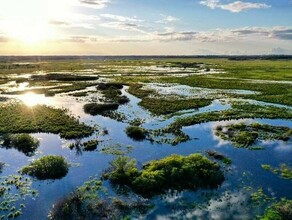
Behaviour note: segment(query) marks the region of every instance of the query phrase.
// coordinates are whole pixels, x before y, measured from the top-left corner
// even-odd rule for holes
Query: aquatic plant
[[[232,163],[232,160],[231,159],[216,151],[211,150],[207,150],[206,152],[208,156],[213,157],[215,159],[219,160],[228,165]]]
[[[253,123],[251,124],[239,123],[237,124],[232,124],[224,126],[225,127],[219,126],[220,129],[216,128],[215,134],[224,140],[228,140],[232,142],[235,146],[248,148],[254,144],[259,140],[279,140],[288,141],[292,136],[292,129],[287,127],[279,126],[274,126],[266,124]],[[252,148],[252,150],[258,150],[263,148],[258,147],[256,148]]]
[[[99,142],[98,140],[90,140],[90,141],[83,143],[83,147],[85,151],[92,151],[96,150],[97,146]]]
[[[3,142],[3,146],[7,148],[14,148],[28,156],[33,156],[35,152],[39,146],[39,140],[35,138],[28,134],[7,134],[2,136]]]
[[[147,130],[146,130],[143,128],[136,126],[130,126],[126,128],[126,134],[131,138],[135,140],[140,141],[145,139],[147,135]]]
[[[114,103],[107,103],[103,104],[95,103],[87,103],[89,104],[85,104],[83,108],[85,113],[89,114],[93,116],[100,114],[102,115],[104,113],[108,111],[117,110],[119,106],[118,104]]]
[[[49,215],[49,219],[54,220],[88,219],[128,219],[129,216],[133,217],[137,217],[142,214],[144,214],[153,207],[147,203],[147,201],[139,199],[133,199],[130,201],[124,201],[123,199],[117,198],[103,199],[101,194],[104,190],[101,181],[95,179],[91,179],[85,182],[82,186],[78,188],[68,196],[62,199],[55,204]]]
[[[21,103],[12,103],[4,105],[4,104],[0,106],[0,133],[4,134],[27,133],[42,132],[58,134],[63,138],[68,139],[72,139],[85,137],[89,136],[94,132],[94,128],[91,127],[79,122],[79,120],[72,116],[68,115],[68,111],[63,109],[58,109],[46,106],[40,105],[35,106],[31,108]]]
[[[151,197],[155,195],[164,193],[167,189],[178,190],[182,190],[186,189],[195,190],[201,188],[217,188],[224,180],[224,176],[218,164],[211,161],[199,154],[193,154],[188,156],[173,155],[159,160],[155,160],[145,164],[140,172],[136,166],[136,162],[127,157],[119,157],[113,161],[109,170],[104,177],[109,179],[113,184],[124,184],[129,186],[137,193],[145,197]]]
[[[22,176],[14,175],[10,175],[8,176],[4,176],[0,178],[0,219],[4,219],[15,218],[21,215],[22,213],[23,208],[25,208],[25,204],[23,203],[27,197],[36,197],[39,193],[31,187],[33,181],[29,178],[23,178]]]
[[[32,162],[27,166],[24,166],[20,171],[21,174],[26,174],[37,178],[38,179],[42,180],[51,179],[60,179],[67,175],[69,169],[69,165],[68,162],[66,162],[65,158],[61,156],[50,155],[48,156],[44,156]]]
[[[260,217],[260,220],[287,220],[292,219],[292,200],[281,199],[283,200],[279,202],[271,205],[271,206],[266,209],[264,215]]]
[[[275,174],[280,176],[285,179],[291,179],[292,181],[292,167],[291,167],[286,164],[282,164],[278,167],[277,168],[273,168],[271,165],[263,164],[261,166],[262,168]]]

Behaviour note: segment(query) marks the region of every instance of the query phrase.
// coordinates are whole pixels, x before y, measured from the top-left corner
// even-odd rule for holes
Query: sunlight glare
[[[36,94],[32,92],[30,92],[23,95],[19,96],[19,99],[26,105],[32,107],[38,105],[45,105],[52,104],[52,101],[48,98],[46,97],[42,94]]]

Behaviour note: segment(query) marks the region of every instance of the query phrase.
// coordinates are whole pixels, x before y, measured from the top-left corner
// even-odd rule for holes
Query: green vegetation
[[[140,105],[148,110],[152,113],[156,115],[162,115],[174,113],[183,110],[196,109],[207,106],[211,104],[212,100],[208,99],[163,99],[154,97],[154,98],[147,97],[143,99],[142,100],[139,104]]]
[[[161,135],[169,133],[175,135],[177,141],[173,142],[175,144],[189,140],[188,136],[182,132],[182,127],[203,123],[214,121],[236,120],[239,119],[259,118],[278,119],[278,118],[285,119],[292,119],[292,110],[287,108],[283,108],[272,106],[265,106],[252,104],[244,102],[232,102],[232,108],[227,110],[202,113],[182,118],[177,119],[167,127],[163,129],[161,129],[154,131],[154,135]],[[252,134],[248,134],[248,138],[252,138]],[[278,138],[282,136],[274,136]],[[243,136],[247,135],[244,132]],[[291,135],[289,132],[286,134]]]
[[[39,105],[35,106],[31,108],[23,104],[19,103],[13,103],[5,105],[4,104],[0,106],[0,133],[4,134],[9,133],[11,134],[16,133],[27,133],[42,132],[58,134],[63,138],[68,139],[82,138],[83,137],[89,136],[94,132],[93,128],[79,122],[75,117],[68,115],[66,110],[60,109],[56,109],[51,107]]]
[[[38,75],[32,75],[30,78],[31,80],[36,81],[42,81],[40,82],[47,81],[60,81],[64,82],[69,81],[91,81],[99,79],[99,77],[95,76],[90,76],[66,74],[58,73],[59,74],[51,73],[50,74]]]
[[[130,126],[126,128],[126,134],[131,138],[135,140],[140,141],[144,140],[147,136],[147,130],[146,130],[143,128],[136,126]]]
[[[85,183],[71,194],[54,205],[53,210],[50,212],[49,219],[56,220],[86,219],[128,219],[130,215],[132,217],[137,217],[142,214],[145,214],[152,206],[148,205],[145,201],[135,200],[137,201],[128,201],[126,202],[118,198],[102,199],[100,195],[103,190],[101,185],[102,183],[95,179],[91,179]]]
[[[5,134],[7,135],[3,135],[2,140],[3,138],[3,146],[7,148],[14,148],[28,156],[33,156],[35,152],[39,146],[39,140],[35,138],[28,134]]]
[[[128,91],[128,92],[137,97],[142,99],[139,105],[150,111],[152,113],[156,115],[162,115],[171,114],[182,110],[197,109],[211,104],[212,100],[208,99],[184,99],[176,97],[168,98],[158,95],[154,90],[148,89],[144,89],[142,84],[130,84]]]
[[[287,127],[275,126],[265,124],[253,123],[249,125],[242,123],[237,124],[233,124],[222,127],[223,126],[217,126],[215,134],[224,140],[228,140],[232,142],[235,146],[239,147],[243,147],[247,148],[255,144],[257,140],[279,140],[288,141],[292,136],[292,129]],[[252,149],[255,150],[255,148]]]
[[[212,157],[217,160],[219,160],[228,165],[230,165],[232,162],[233,161],[229,158],[218,152],[211,150],[207,150],[206,152],[208,156]]]
[[[219,165],[211,161],[199,154],[193,154],[188,156],[172,155],[163,159],[150,162],[144,165],[142,170],[138,172],[136,161],[127,157],[119,157],[111,163],[110,171],[105,174],[104,177],[109,179],[112,183],[119,184],[124,184],[132,188],[137,193],[145,197],[151,197],[155,195],[163,193],[168,189],[177,190],[182,190],[186,189],[195,190],[201,188],[216,188],[224,181],[224,177],[223,173],[220,169]]]
[[[265,214],[261,217],[259,218],[262,220],[288,220],[292,219],[292,200],[288,200],[284,199],[283,200],[277,203],[273,204],[269,207],[266,209]]]
[[[95,116],[99,114],[101,115],[104,114],[109,111],[117,110],[119,106],[118,104],[114,103],[107,103],[103,104],[93,103],[87,103],[89,104],[85,104],[83,108],[85,113],[89,114],[93,116]]]
[[[122,95],[121,89],[123,88],[123,85],[118,83],[100,83],[99,85],[98,83],[97,89],[100,90],[106,99],[107,102],[111,102],[119,104],[125,104],[129,102],[130,101],[128,97]]]
[[[96,150],[97,146],[99,142],[98,140],[90,140],[90,141],[83,143],[84,149],[86,151],[92,151]]]
[[[9,175],[11,176],[7,176],[1,177],[0,182],[0,214],[1,212],[0,218],[3,219],[15,218],[21,215],[22,214],[22,210],[25,206],[22,202],[28,197],[35,197],[38,195],[37,191],[31,188],[32,182],[30,178],[23,178],[22,176],[14,175]]]
[[[50,155],[48,156],[44,156],[34,161],[29,165],[22,168],[20,172],[22,174],[26,174],[37,178],[38,179],[42,180],[51,179],[60,179],[67,175],[69,169],[69,165],[66,161],[62,156],[58,156]]]
[[[0,174],[1,174],[5,165],[5,163],[1,162],[0,163]]]
[[[285,179],[290,179],[291,181],[292,177],[292,167],[291,167],[286,164],[281,164],[279,168],[273,168],[273,167],[269,165],[264,164],[260,166],[262,167],[262,168],[268,171],[270,171],[275,174],[280,176]]]

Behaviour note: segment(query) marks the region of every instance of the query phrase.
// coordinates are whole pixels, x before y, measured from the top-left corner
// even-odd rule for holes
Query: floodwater
[[[71,164],[68,175],[60,180],[50,181],[42,181],[34,180],[32,186],[40,194],[35,198],[27,198],[24,202],[26,207],[22,210],[23,214],[18,219],[46,219],[53,205],[86,181],[91,177],[100,177],[103,171],[109,166],[109,162],[117,156],[100,151],[105,147],[120,147],[133,146],[133,148],[127,155],[136,159],[141,164],[154,159],[159,159],[172,154],[188,155],[194,153],[203,153],[207,150],[213,149],[232,159],[232,166],[225,166],[226,181],[216,190],[202,190],[195,192],[188,191],[171,193],[153,198],[149,202],[155,204],[154,208],[140,219],[254,219],[255,215],[260,214],[266,206],[253,207],[246,204],[250,194],[261,188],[267,195],[272,197],[292,199],[291,182],[261,168],[261,164],[268,164],[277,168],[280,164],[285,163],[291,166],[292,146],[291,142],[276,141],[257,143],[266,150],[253,151],[235,147],[229,142],[223,141],[214,134],[214,128],[218,125],[223,125],[227,123],[243,121],[248,122],[256,122],[292,127],[291,121],[285,120],[252,119],[224,122],[210,122],[183,128],[184,132],[191,137],[190,141],[174,146],[163,144],[153,143],[148,140],[138,142],[131,139],[123,132],[131,120],[139,118],[145,122],[141,125],[148,129],[153,129],[165,127],[178,117],[210,111],[222,110],[230,108],[229,104],[220,100],[213,101],[211,105],[197,110],[183,111],[178,115],[169,118],[155,117],[138,105],[139,99],[127,93],[127,86],[122,90],[123,94],[130,98],[130,103],[120,106],[118,111],[126,116],[126,120],[120,122],[103,116],[93,116],[85,114],[83,110],[83,105],[91,101],[99,101],[102,95],[92,86],[84,90],[89,92],[87,97],[74,97],[67,94],[56,95],[55,97],[47,97],[33,93],[21,95],[5,95],[5,97],[17,99],[32,107],[37,104],[44,104],[60,108],[66,108],[81,121],[91,125],[97,125],[108,130],[108,135],[95,134],[81,141],[86,141],[97,137],[102,142],[94,152],[83,152],[79,149],[70,150],[68,145],[73,142],[62,139],[57,135],[41,133],[32,135],[40,140],[40,146],[35,156],[29,157],[14,149],[0,148],[0,161],[6,163],[4,170],[1,177],[16,173],[31,161],[45,155],[63,155]],[[173,94],[187,96],[196,96],[208,95],[218,92],[208,89],[190,88],[178,85],[167,85],[147,84],[148,88],[156,89],[162,94]],[[115,192],[106,181],[104,185],[112,196]],[[221,92],[252,94],[252,91],[232,91]],[[204,193],[212,193],[210,199],[200,195]],[[198,202],[202,206],[193,206]]]

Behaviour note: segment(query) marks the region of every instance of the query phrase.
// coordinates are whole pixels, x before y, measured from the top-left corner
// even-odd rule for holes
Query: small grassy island
[[[35,177],[40,180],[53,179],[60,179],[67,175],[69,169],[69,165],[66,161],[62,156],[48,155],[50,156],[45,156],[32,162],[31,164],[22,168],[20,172],[22,174],[26,174]]]
[[[287,200],[283,199],[283,200],[270,206],[270,207],[266,209],[265,214],[259,219],[262,220],[288,220],[292,219],[292,200]]]
[[[251,123],[253,124],[238,123],[240,124],[233,124],[225,126],[217,126],[215,134],[224,140],[231,141],[235,146],[239,147],[248,148],[253,145],[259,140],[277,140],[288,141],[292,136],[292,129],[287,127],[267,125],[268,124]]]
[[[91,135],[95,130],[91,127],[79,122],[79,120],[72,116],[67,114],[69,113],[63,109],[58,109],[42,105],[38,105],[31,108],[21,103],[11,103],[9,104],[4,104],[0,105],[0,133],[5,134],[9,133],[13,134],[18,133],[30,133],[41,132],[59,134],[63,138],[68,139],[72,139],[86,137]]]
[[[28,134],[7,134],[2,137],[3,141],[3,146],[8,149],[13,148],[14,148],[28,156],[33,156],[35,152],[39,146],[39,140],[35,138]]]
[[[119,157],[111,163],[111,171],[104,174],[105,178],[110,180],[113,184],[122,184],[127,185],[137,193],[145,197],[150,197],[164,193],[167,189],[176,190],[182,190],[187,189],[192,190],[196,190],[200,188],[217,188],[224,180],[224,175],[217,163],[211,161],[205,157],[199,154],[192,154],[188,156],[172,155],[163,159],[152,161],[144,165],[140,172],[137,167],[136,161],[127,157]]]
[[[144,140],[147,136],[147,130],[145,130],[145,129],[138,126],[130,126],[126,128],[126,134],[131,138],[135,140],[140,141]]]

